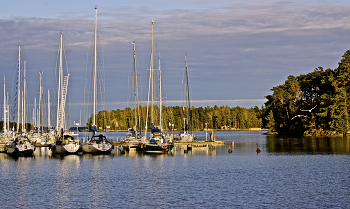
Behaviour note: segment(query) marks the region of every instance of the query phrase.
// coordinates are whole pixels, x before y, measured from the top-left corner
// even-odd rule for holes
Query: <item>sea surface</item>
[[[205,149],[198,148],[184,153],[183,147],[177,146],[172,155],[147,155],[137,152],[127,152],[123,155],[93,155],[89,154],[62,156],[52,155],[48,148],[37,148],[34,157],[25,157],[13,158],[4,153],[0,153],[0,208],[350,208],[350,138],[280,138],[272,136],[263,135],[264,132],[243,132],[223,131],[214,133],[217,140],[224,140],[225,144]],[[126,133],[104,133],[111,139],[115,141],[123,137]],[[206,140],[206,132],[195,132],[198,140]],[[261,153],[256,152],[257,146],[261,149]],[[230,148],[233,152],[229,153]]]

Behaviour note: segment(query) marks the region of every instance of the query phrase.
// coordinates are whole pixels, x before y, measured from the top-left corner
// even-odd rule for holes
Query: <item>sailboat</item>
[[[82,147],[82,151],[85,153],[110,153],[113,146],[112,145],[103,134],[96,135],[97,130],[96,123],[97,101],[97,7],[95,7],[95,17],[94,38],[94,50],[93,57],[94,55],[93,68],[93,84],[92,88],[93,104],[92,123],[92,127],[93,135],[91,138],[88,138],[87,142],[83,143]]]
[[[186,54],[185,57],[185,65],[184,80],[186,80],[182,83],[185,85],[184,92],[185,100],[185,104],[183,107],[184,112],[183,125],[183,130],[179,135],[174,137],[174,140],[184,142],[191,142],[195,140],[195,138],[194,134],[190,134],[189,131],[189,125],[191,125],[190,114],[190,104],[189,85],[188,76],[187,65]]]
[[[65,111],[66,99],[68,87],[68,83],[70,74],[64,76],[63,73],[63,43],[62,32],[60,32],[59,58],[58,86],[58,97],[57,112],[56,135],[57,133],[56,139],[54,143],[49,145],[49,149],[51,149],[53,154],[72,154],[77,153],[80,148],[80,141],[76,139],[71,135],[64,132],[66,130],[65,125]]]
[[[141,142],[141,134],[138,133],[138,127],[140,120],[139,100],[138,91],[137,73],[136,70],[136,59],[135,46],[135,42],[133,42],[133,60],[134,64],[133,75],[133,84],[134,104],[134,109],[135,123],[133,128],[129,128],[128,132],[126,134],[124,141],[128,143],[136,144]],[[140,146],[131,146],[134,148],[138,148]]]
[[[6,88],[5,75],[4,77],[4,96],[3,94],[4,99],[3,110],[4,108],[3,116],[4,114],[3,123],[3,132],[0,136],[0,152],[6,152],[7,150],[7,146],[10,141],[11,143],[12,135],[8,130],[8,125],[7,123],[9,118],[8,117],[9,115],[7,101],[6,92]]]
[[[9,155],[16,156],[22,155],[27,156],[32,156],[35,150],[35,148],[34,143],[27,137],[22,135],[15,137],[14,141],[7,146],[7,152]]]
[[[167,143],[166,137],[162,129],[162,96],[161,85],[162,87],[161,80],[162,82],[161,73],[160,57],[159,60],[158,70],[159,72],[159,109],[160,113],[159,122],[159,128],[154,127],[154,100],[153,102],[154,96],[154,88],[153,82],[154,78],[153,55],[153,46],[154,42],[153,35],[154,27],[154,23],[152,20],[152,42],[151,57],[150,82],[149,87],[150,85],[151,97],[151,135],[148,141],[144,142],[142,145],[143,151],[146,153],[165,153],[171,150],[173,146],[173,144],[171,143]],[[147,129],[147,124],[146,126],[146,131]]]
[[[22,126],[22,130],[20,130],[19,126],[20,122],[21,91],[20,82],[21,84],[21,58],[20,43],[19,45],[18,67],[17,86],[17,92],[16,90],[17,101],[15,101],[15,110],[16,108],[16,102],[18,102],[17,111],[17,136],[15,136],[14,127],[14,125],[12,126],[13,140],[7,147],[7,153],[12,156],[25,155],[32,156],[35,150],[35,148],[34,143],[29,139],[25,136],[25,131],[24,126]],[[22,124],[25,123],[22,117]],[[23,103],[21,107],[24,107]],[[21,135],[19,131],[22,131]],[[24,114],[23,112],[22,115]]]

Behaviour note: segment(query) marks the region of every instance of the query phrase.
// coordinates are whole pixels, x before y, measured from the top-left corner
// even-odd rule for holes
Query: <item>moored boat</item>
[[[96,124],[97,106],[97,78],[98,73],[97,70],[98,70],[97,63],[98,63],[97,58],[97,7],[95,7],[95,17],[94,38],[94,45],[93,58],[94,56],[93,62],[92,77],[91,75],[92,80],[91,84],[92,84],[91,94],[92,98],[91,99],[93,112],[92,113],[92,126],[91,131],[93,131],[93,136],[85,142],[82,145],[82,151],[85,153],[92,153],[99,154],[110,153],[112,149],[113,146],[109,140],[107,140],[105,136],[101,134],[97,135],[96,136],[97,128]]]
[[[106,154],[110,153],[113,147],[113,146],[110,142],[104,135],[100,134],[101,135],[96,135],[94,136],[82,145],[82,151],[85,153]]]
[[[63,135],[63,138],[62,136],[57,139],[54,144],[50,144],[49,147],[50,150],[52,150],[52,153],[57,154],[77,154],[81,147],[80,141],[75,139],[74,138],[73,136],[69,135]]]
[[[166,153],[172,150],[173,146],[174,145],[170,143],[166,143],[166,140],[164,136],[165,135],[160,132],[154,132],[149,140],[149,142],[144,144],[142,144],[143,151],[146,153]]]
[[[158,69],[159,79],[158,78],[159,86],[159,127],[157,128],[154,127],[154,86],[153,82],[154,76],[153,55],[153,45],[154,41],[153,40],[154,22],[152,20],[152,41],[151,60],[151,64],[149,85],[150,89],[149,90],[152,96],[151,97],[151,135],[149,139],[147,139],[146,133],[142,144],[141,147],[142,147],[144,152],[147,153],[165,153],[171,150],[173,146],[171,142],[167,142],[165,135],[162,128],[162,123],[163,125],[162,118],[162,84],[160,58],[159,59]],[[147,120],[146,122],[146,131],[147,129]]]
[[[189,81],[188,76],[187,61],[186,57],[187,57],[185,54],[185,64],[184,79],[183,84],[185,85],[184,88],[184,92],[185,100],[184,98],[185,103],[183,107],[184,114],[183,119],[184,123],[183,124],[183,132],[176,136],[174,136],[174,141],[185,142],[192,142],[196,140],[195,136],[193,133],[189,133],[189,128],[191,128],[191,120],[190,111],[191,109],[190,100]]]
[[[35,150],[35,147],[33,143],[25,136],[18,136],[18,137],[14,139],[14,141],[7,146],[7,152],[9,155],[16,156],[32,156]]]

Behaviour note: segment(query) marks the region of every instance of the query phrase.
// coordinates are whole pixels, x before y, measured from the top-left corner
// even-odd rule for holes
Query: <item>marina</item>
[[[213,1],[181,3],[177,1],[145,6],[140,2],[124,3],[108,1],[93,10],[82,2],[61,7],[54,3],[34,4],[24,9],[17,5],[14,14],[3,14],[1,23],[3,35],[2,52],[3,90],[0,97],[1,118],[0,127],[0,186],[1,208],[349,208],[350,186],[350,119],[347,105],[350,55],[350,50],[346,51],[338,63],[334,61],[348,41],[337,32],[349,30],[346,26],[347,3],[299,3],[297,7],[292,3],[217,2]],[[315,65],[315,60],[321,60],[323,65],[306,74],[306,69]],[[270,88],[289,72],[293,72],[283,84]],[[316,9],[321,15],[315,19]],[[271,95],[264,96],[268,90],[272,91]]]

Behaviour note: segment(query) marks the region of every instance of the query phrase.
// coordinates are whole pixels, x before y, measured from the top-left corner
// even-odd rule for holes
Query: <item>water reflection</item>
[[[48,147],[36,147],[36,148],[33,155],[38,157],[41,156],[51,156],[52,154],[51,150],[48,149]]]
[[[266,136],[266,148],[268,152],[274,153],[284,153],[299,154],[303,153],[334,154],[350,154],[350,138],[344,137],[311,137],[289,138],[284,138],[273,136]]]
[[[207,144],[209,145],[194,146],[196,145],[191,146],[185,145],[176,145],[173,147],[172,154],[175,155],[212,155],[216,155],[216,145],[211,145]]]

